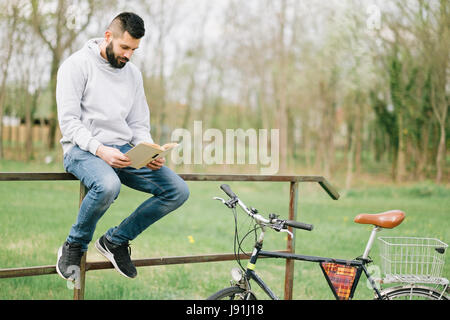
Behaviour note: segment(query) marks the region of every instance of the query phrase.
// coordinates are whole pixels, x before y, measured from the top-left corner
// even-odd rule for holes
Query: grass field
[[[358,212],[375,213],[392,209],[400,209],[406,212],[406,220],[395,229],[382,231],[379,236],[408,236],[435,237],[448,243],[450,196],[450,188],[429,183],[412,184],[399,186],[367,184],[363,187],[349,190],[337,201],[331,200],[318,184],[306,183],[300,185],[298,220],[314,224],[315,228],[313,232],[297,231],[295,243],[297,253],[348,259],[361,255],[370,232],[370,226],[354,224],[353,219]],[[64,240],[76,217],[78,205],[79,183],[74,181],[53,182],[0,182],[0,268],[8,268],[56,264],[56,251]],[[233,252],[234,221],[231,211],[211,197],[224,195],[219,188],[220,182],[188,182],[192,194],[185,205],[150,227],[131,244],[133,258],[139,258]],[[114,269],[87,272],[85,299],[203,299],[229,284],[230,270],[236,262],[214,262],[209,263],[147,267],[138,268],[138,277],[132,280],[122,277]],[[69,290],[65,281],[56,275],[49,275],[8,279],[0,279],[0,299],[72,299],[73,291]],[[249,205],[259,209],[264,215],[274,211],[286,219],[289,199],[289,183],[245,182],[229,182],[234,191]],[[294,289],[294,299],[334,299],[318,265],[310,263],[295,262]],[[146,198],[145,194],[123,187],[120,196],[97,225],[94,239],[98,238],[110,227],[118,224]],[[279,296],[283,296],[285,261],[265,259],[258,262],[256,271]],[[0,171],[62,171],[62,168],[3,161],[0,165]],[[285,249],[287,235],[268,231],[264,249]],[[372,292],[367,289],[363,276],[354,297],[358,299],[372,299]],[[249,219],[239,212],[239,223],[241,235],[251,227]],[[104,260],[91,243],[88,253],[88,261]],[[378,240],[371,255],[377,264],[378,258]],[[448,253],[443,276],[450,277]],[[252,243],[248,240],[245,245],[250,251]],[[339,183],[329,181],[339,190]],[[259,288],[255,288],[258,296]]]

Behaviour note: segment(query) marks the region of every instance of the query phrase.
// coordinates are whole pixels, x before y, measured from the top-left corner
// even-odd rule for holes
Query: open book
[[[176,143],[168,143],[162,146],[155,144],[145,142],[141,142],[124,154],[130,159],[131,162],[130,166],[134,168],[139,169],[146,166],[150,162],[154,160],[159,158],[164,157],[173,149],[179,145]]]

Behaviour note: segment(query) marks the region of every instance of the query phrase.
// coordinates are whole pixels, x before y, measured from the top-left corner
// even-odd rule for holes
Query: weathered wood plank
[[[232,174],[178,174],[186,181],[249,181],[294,182],[318,182],[331,198],[335,200],[339,199],[339,194],[333,186],[322,176],[310,176],[288,175],[254,175]],[[70,173],[62,172],[0,172],[0,181],[41,181],[64,180],[77,180],[77,178]]]

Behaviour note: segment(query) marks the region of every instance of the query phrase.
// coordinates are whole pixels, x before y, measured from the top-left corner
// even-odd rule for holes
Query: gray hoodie
[[[88,151],[95,155],[98,147],[102,144],[119,145],[130,143],[134,145],[144,141],[153,143],[150,131],[150,115],[144,91],[141,71],[129,61],[122,69],[113,68],[100,54],[99,46],[103,38],[89,40],[82,49],[76,52],[64,61],[58,70],[56,92],[58,118],[62,136],[61,142],[64,154],[68,152],[74,145],[78,145],[82,150]]]

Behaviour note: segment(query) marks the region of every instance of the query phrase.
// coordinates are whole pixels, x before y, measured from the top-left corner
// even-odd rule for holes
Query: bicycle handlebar
[[[292,220],[285,220],[285,225],[293,227],[299,229],[307,230],[308,231],[312,231],[314,227],[312,224],[308,224]]]
[[[284,220],[276,218],[267,219],[263,217],[254,209],[249,209],[237,196],[231,189],[229,185],[223,184],[219,187],[231,198],[228,202],[220,198],[216,197],[214,199],[222,200],[223,203],[229,207],[233,207],[237,204],[250,216],[255,219],[258,223],[262,223],[271,226],[275,230],[280,231],[287,228],[289,226],[294,228],[301,229],[309,231],[313,231],[313,225],[300,222],[292,220]]]
[[[219,187],[231,198],[237,198],[236,194],[231,190],[230,186],[226,184],[223,184]]]

